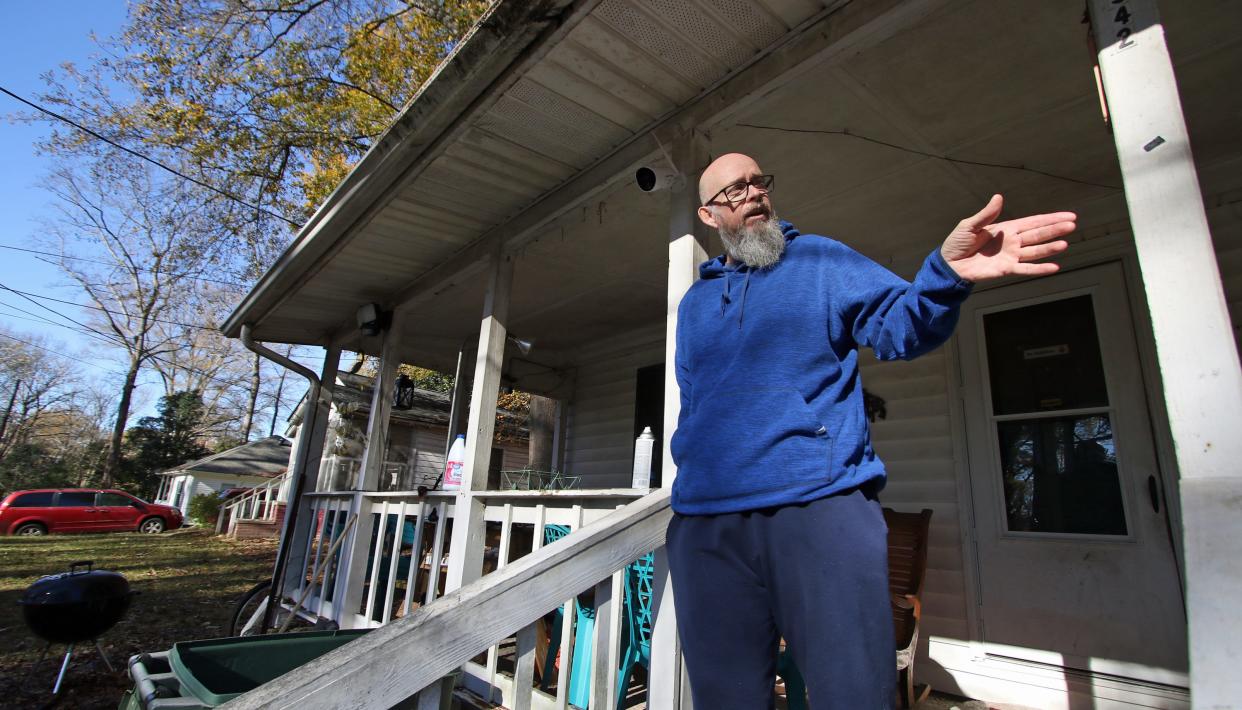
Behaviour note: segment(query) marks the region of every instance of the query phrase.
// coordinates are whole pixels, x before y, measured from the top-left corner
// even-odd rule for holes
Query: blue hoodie
[[[682,406],[670,449],[678,470],[671,497],[675,512],[692,515],[726,513],[815,500],[885,476],[884,468],[871,446],[858,365],[858,347],[871,347],[880,360],[910,359],[940,346],[951,334],[971,284],[958,278],[937,250],[930,254],[911,284],[836,240],[816,235],[801,235],[790,223],[781,223],[787,246],[782,259],[770,268],[753,270],[745,265],[727,266],[724,255],[700,265],[701,279],[688,290],[679,307],[675,364]]]

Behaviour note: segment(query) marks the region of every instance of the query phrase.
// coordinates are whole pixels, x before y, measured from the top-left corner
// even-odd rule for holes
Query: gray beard
[[[719,231],[726,253],[736,261],[742,262],[753,269],[762,269],[773,265],[779,261],[785,249],[785,241],[778,218],[774,215],[754,225],[746,225],[737,230],[720,229]]]

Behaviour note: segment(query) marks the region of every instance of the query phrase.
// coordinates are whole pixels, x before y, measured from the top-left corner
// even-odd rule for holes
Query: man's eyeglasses
[[[706,205],[710,204],[722,196],[733,208],[747,197],[749,187],[766,194],[772,191],[774,184],[774,175],[767,174],[755,176],[749,180],[739,181],[726,186],[703,204]]]

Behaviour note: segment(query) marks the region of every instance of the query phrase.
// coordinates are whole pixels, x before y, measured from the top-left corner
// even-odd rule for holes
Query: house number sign
[[[1106,48],[1116,51],[1128,49],[1136,44],[1134,35],[1158,23],[1158,18],[1151,0],[1093,0],[1093,22],[1097,29],[1097,36],[1102,47],[1114,39],[1114,42]]]

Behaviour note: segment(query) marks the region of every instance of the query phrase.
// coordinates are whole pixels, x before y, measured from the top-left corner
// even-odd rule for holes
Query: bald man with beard
[[[887,578],[887,531],[877,497],[885,482],[885,469],[871,445],[858,364],[859,347],[870,347],[880,360],[911,359],[936,348],[952,335],[961,305],[976,282],[1012,275],[1050,275],[1059,267],[1038,261],[1064,251],[1077,217],[1061,212],[998,222],[1003,198],[996,194],[980,212],[960,222],[909,283],[834,239],[801,232],[775,215],[770,199],[774,181],[747,155],[732,153],[717,158],[700,176],[698,217],[720,233],[726,253],[701,265],[700,276],[679,305],[675,364],[681,399],[680,418],[669,448],[677,465],[667,542],[679,628],[696,709],[709,710],[772,708],[777,649],[782,636],[804,678],[815,710],[870,710],[892,707],[897,672]]]

